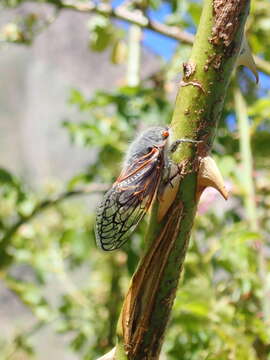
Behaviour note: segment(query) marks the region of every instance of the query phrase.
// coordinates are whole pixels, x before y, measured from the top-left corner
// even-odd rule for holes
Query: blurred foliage
[[[169,62],[150,77],[141,81],[140,86],[133,88],[125,84],[113,91],[99,90],[89,98],[74,88],[70,93],[69,106],[74,106],[85,118],[80,122],[65,121],[62,126],[76,146],[88,147],[95,155],[95,160],[62,187],[49,185],[40,193],[34,192],[22,181],[5,169],[0,169],[0,273],[2,282],[34,315],[36,322],[33,326],[26,324],[9,339],[0,334],[0,359],[30,359],[35,353],[30,337],[46,326],[58,333],[69,334],[71,348],[83,359],[92,360],[114,346],[116,324],[124,295],[141,253],[142,241],[146,223],[142,224],[123,250],[108,254],[96,249],[93,229],[95,216],[94,205],[101,195],[90,195],[56,202],[51,199],[61,191],[69,191],[91,183],[112,183],[119,173],[124,152],[136,133],[146,126],[169,123],[173,108],[171,92],[175,87],[175,78],[179,72],[181,62],[186,59],[191,48],[187,45],[180,44]],[[270,110],[269,90],[256,87],[248,71],[240,70],[230,88],[214,147],[214,153],[230,189],[230,199],[226,205],[215,192],[208,191],[201,201],[184,269],[162,355],[164,359],[199,360],[270,360],[270,314],[266,312],[270,286],[269,268],[270,198],[270,179],[269,146]],[[254,232],[246,216],[244,204],[247,194],[244,184],[232,90],[239,83],[245,97],[250,119],[253,159],[255,167],[254,180],[259,230]],[[253,0],[247,29],[252,51],[270,61],[269,17],[270,9],[268,0]],[[88,24],[91,49],[99,52],[111,47],[115,52],[124,50],[116,46],[127,47],[123,31],[105,16],[92,16]],[[3,26],[0,37],[2,41],[30,44],[43,25],[50,23],[35,12],[15,16],[14,21]],[[172,9],[165,20],[192,32],[199,20],[201,5],[198,1],[175,0],[166,3]],[[157,9],[166,2],[153,0],[134,1],[133,6],[144,10]],[[7,0],[1,2],[1,7],[16,7],[25,1]],[[54,286],[54,299],[47,295],[48,286]],[[265,273],[261,273],[262,256],[266,269]],[[59,1],[42,1],[59,6]],[[46,199],[46,209],[39,205]]]

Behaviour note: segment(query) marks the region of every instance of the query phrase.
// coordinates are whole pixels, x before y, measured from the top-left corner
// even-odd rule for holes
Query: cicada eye
[[[164,139],[168,138],[169,134],[169,132],[167,129],[162,132],[162,136]]]
[[[153,147],[149,146],[147,149],[147,153],[151,152],[153,149]]]

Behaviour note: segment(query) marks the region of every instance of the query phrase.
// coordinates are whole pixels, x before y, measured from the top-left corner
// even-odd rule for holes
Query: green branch
[[[234,68],[241,45],[245,23],[249,9],[249,2],[245,0],[231,1],[205,0],[199,27],[189,62],[184,65],[184,75],[177,98],[171,126],[174,140],[180,138],[187,138],[203,141],[196,146],[189,144],[182,145],[173,155],[174,162],[178,163],[181,173],[172,190],[166,190],[162,197],[153,206],[149,227],[146,236],[147,249],[133,278],[122,309],[122,313],[118,326],[118,343],[116,349],[115,359],[128,359],[137,360],[146,358],[158,359],[184,261],[194,218],[196,211],[197,189],[202,185],[197,178],[202,158],[206,157],[211,149],[219,119],[221,115],[230,77]]]
[[[193,35],[189,33],[182,30],[175,26],[168,26],[162,23],[151,20],[140,11],[135,9],[131,11],[125,6],[120,6],[113,8],[108,2],[98,3],[91,1],[85,3],[79,2],[59,1],[59,7],[65,9],[88,13],[95,13],[108,16],[116,19],[120,19],[131,23],[139,26],[143,28],[147,28],[165,35],[174,39],[179,40],[185,43],[193,43]]]
[[[239,89],[235,89],[234,94],[234,99],[236,116],[238,121],[239,138],[240,148],[240,154],[241,158],[243,175],[242,179],[243,183],[243,186],[245,190],[244,197],[247,219],[250,224],[253,231],[258,231],[259,227],[258,224],[256,204],[255,197],[255,189],[253,179],[253,162],[250,139],[250,128],[246,105],[245,101]]]
[[[6,233],[0,241],[0,259],[5,259],[5,262],[2,261],[0,265],[0,269],[8,265],[10,261],[10,258],[7,253],[7,249],[10,243],[11,238],[12,238],[20,227],[22,225],[32,220],[36,216],[48,208],[55,205],[64,200],[71,197],[75,196],[92,194],[96,192],[102,192],[108,190],[108,185],[104,184],[92,184],[84,188],[68,191],[56,196],[49,199],[45,199],[38,204],[36,206],[31,213],[26,216],[20,216],[18,220],[6,230]]]
[[[54,5],[59,9],[65,9],[85,13],[94,13],[108,16],[112,18],[123,20],[139,26],[145,28],[149,29],[173,39],[177,40],[183,43],[189,44],[193,44],[194,40],[194,35],[181,29],[177,26],[170,26],[160,22],[152,20],[144,14],[143,14],[138,10],[130,10],[125,6],[120,6],[113,8],[108,2],[98,3],[90,1],[86,3],[78,1],[75,2],[58,0],[54,1],[47,1]],[[257,56],[253,56],[258,70],[264,72],[265,74],[270,75],[270,63],[267,61]],[[34,2],[30,0],[27,2]]]
[[[86,3],[78,1],[76,2],[56,0],[47,0],[47,3],[55,6],[57,10],[65,9],[83,13],[94,13],[108,16],[115,19],[119,19],[139,26],[142,28],[146,28],[154,31],[158,33],[187,44],[193,44],[194,40],[193,34],[185,31],[176,26],[172,26],[156,21],[152,20],[144,14],[142,14],[139,10],[131,11],[125,6],[118,6],[117,8],[113,8],[109,3],[98,3],[91,1]],[[270,63],[267,61],[255,55],[254,59],[258,70],[263,72],[268,75],[270,75]],[[36,2],[32,0],[28,0],[29,3]],[[21,41],[13,41],[15,42],[22,42]]]
[[[243,194],[247,220],[251,229],[252,230],[258,233],[261,241],[258,251],[258,273],[261,283],[263,293],[261,300],[262,310],[264,321],[268,321],[270,317],[270,287],[267,280],[268,275],[263,238],[261,234],[255,195],[255,185],[253,179],[253,161],[251,145],[250,127],[246,103],[239,89],[235,89],[234,94],[234,99],[236,115],[238,121],[240,152],[242,167],[242,175],[241,179],[243,183],[244,193]]]

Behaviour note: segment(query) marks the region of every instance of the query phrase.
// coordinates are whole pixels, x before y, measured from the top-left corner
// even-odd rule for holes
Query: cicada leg
[[[182,166],[181,164],[177,164],[168,158],[165,159],[165,164],[163,174],[163,178],[157,194],[157,199],[161,201],[165,190],[168,185],[172,188],[174,187],[174,183],[173,181],[177,176],[181,176],[182,172]],[[200,141],[189,139],[177,139],[177,140],[173,142],[171,146],[169,148],[169,153],[173,153],[177,150],[178,146],[182,143],[192,143],[196,144],[202,141]]]
[[[174,187],[173,180],[179,173],[180,175],[180,165],[174,163],[172,160],[168,159],[167,158],[166,163],[163,173],[163,177],[157,193],[157,200],[160,201],[158,202],[163,201],[163,196],[166,188],[169,186],[172,188]]]
[[[180,144],[183,143],[193,143],[197,144],[201,142],[201,140],[184,139],[178,139],[174,141],[171,145],[169,149],[169,150],[170,153],[174,153],[177,149]]]
[[[176,168],[176,170],[174,174],[171,174],[170,172],[170,178],[169,176],[168,182],[171,186],[173,189],[173,183],[172,183],[176,176],[177,177],[178,175],[181,176],[182,168],[181,164],[174,164],[173,162],[173,164]],[[172,164],[171,167],[172,169]]]

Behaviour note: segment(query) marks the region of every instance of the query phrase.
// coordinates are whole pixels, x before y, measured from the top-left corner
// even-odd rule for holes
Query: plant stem
[[[165,331],[171,311],[188,244],[196,209],[196,200],[197,176],[201,157],[207,156],[211,148],[222,109],[231,74],[235,65],[241,44],[245,23],[249,8],[249,2],[245,0],[231,1],[205,0],[197,35],[193,47],[191,57],[188,63],[184,65],[184,75],[177,98],[171,126],[173,139],[186,138],[203,141],[196,146],[189,144],[182,144],[173,155],[173,161],[179,164],[181,171],[181,175],[178,179],[178,183],[171,192],[176,191],[170,202],[168,211],[162,212],[168,199],[166,194],[153,205],[149,227],[145,237],[147,248],[134,275],[122,309],[122,315],[119,320],[117,333],[118,337],[115,359],[139,360],[144,359],[158,359],[164,337]]]
[[[142,33],[140,26],[132,24],[129,29],[129,38],[128,42],[129,42],[128,52],[127,75],[127,82],[128,86],[134,87],[138,86],[140,79],[140,45]]]
[[[239,138],[240,148],[240,152],[242,167],[243,174],[242,181],[245,193],[244,192],[244,197],[247,219],[251,226],[252,230],[258,231],[258,223],[256,206],[255,195],[255,191],[253,179],[253,163],[251,147],[250,138],[250,127],[247,112],[246,104],[244,99],[239,89],[238,88],[234,90],[234,95],[235,109],[238,122]]]
[[[114,9],[109,3],[103,4],[105,3],[100,4],[92,1],[88,1],[87,3],[78,1],[76,3],[68,1],[62,1],[60,0],[55,2],[55,6],[60,9],[67,9],[76,11],[89,13],[90,12],[106,15],[114,18],[123,20],[139,26],[142,28],[147,28],[156,32],[164,35],[168,37],[179,41],[188,44],[193,44],[194,40],[194,35],[181,29],[177,26],[170,26],[160,22],[152,20],[145,15],[141,13],[128,10],[126,6],[121,6],[121,5]],[[253,56],[258,69],[268,75],[270,75],[270,63],[267,61],[257,56]],[[30,3],[34,1],[29,0]]]
[[[239,89],[240,88],[235,88],[234,95],[235,109],[238,122],[241,161],[242,165],[242,181],[244,189],[244,201],[247,218],[251,230],[258,232],[260,234],[259,220],[257,214],[258,214],[255,195],[255,187],[253,179],[253,161],[250,134],[250,126],[247,111],[247,107],[244,99]],[[267,266],[263,241],[262,239],[258,249],[258,267],[259,277],[261,281],[261,285],[263,290],[263,294],[261,299],[261,303],[264,320],[269,322],[270,314],[270,291],[267,279]],[[259,235],[261,239],[263,235]]]
[[[112,18],[119,19],[139,26],[142,28],[146,28],[181,42],[188,44],[193,44],[194,40],[193,34],[182,30],[176,26],[172,26],[156,21],[150,19],[144,14],[138,14],[138,12],[133,12],[129,10],[124,6],[119,6],[115,9],[109,3],[101,4],[90,1],[86,3],[78,1],[76,3],[68,1],[47,0],[47,3],[55,6],[58,10],[65,9],[83,13],[95,13],[109,16]],[[254,59],[258,70],[270,76],[270,62],[255,55]],[[27,0],[27,2],[32,3],[37,1],[31,0]]]
[[[9,245],[11,239],[16,233],[19,228],[24,224],[32,220],[36,216],[43,211],[48,208],[55,205],[60,202],[70,197],[88,194],[92,194],[98,192],[103,192],[108,189],[108,185],[104,184],[92,184],[84,188],[68,191],[62,193],[62,194],[58,195],[53,198],[46,199],[42,201],[38,204],[36,206],[31,213],[26,216],[20,216],[18,220],[7,229],[5,234],[0,241],[0,257],[1,261],[0,265],[0,269],[2,269],[7,266],[8,266],[11,260],[11,256],[7,254],[7,249]]]

